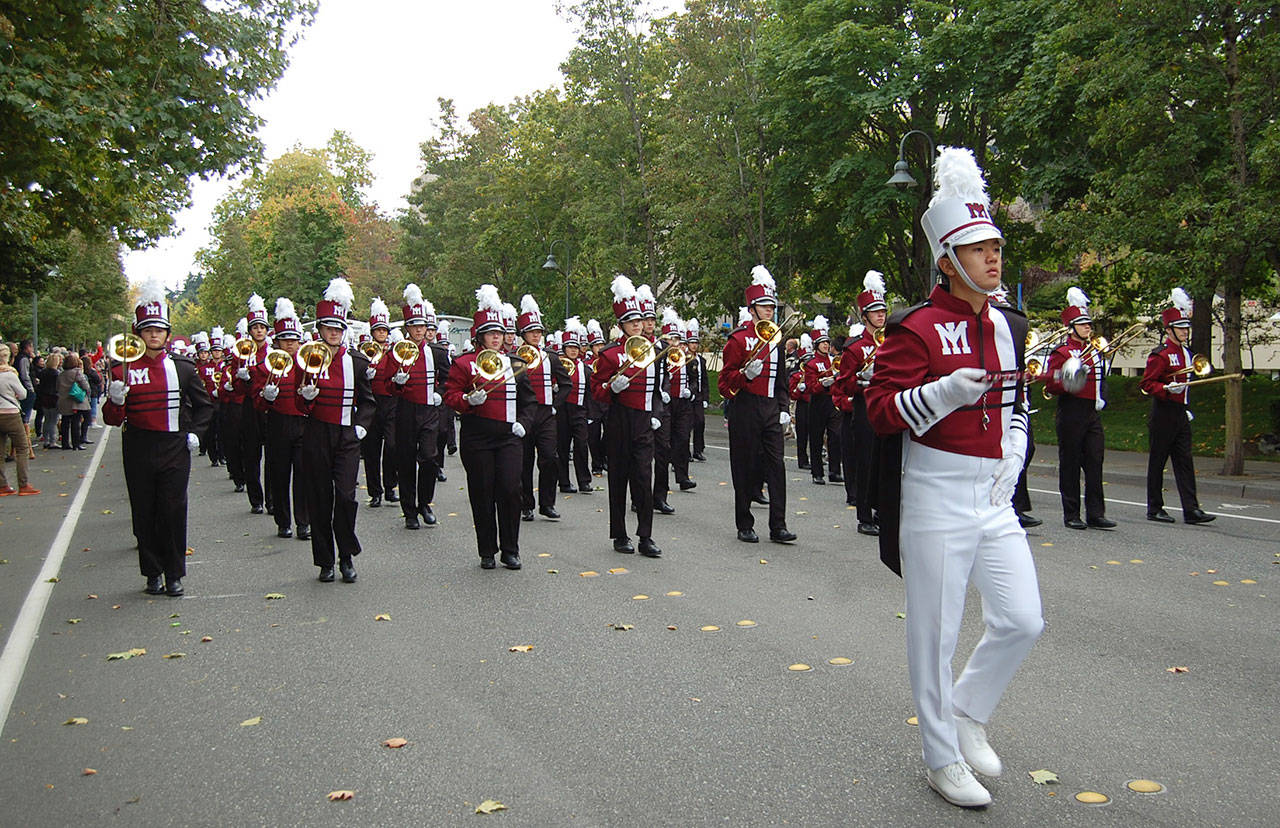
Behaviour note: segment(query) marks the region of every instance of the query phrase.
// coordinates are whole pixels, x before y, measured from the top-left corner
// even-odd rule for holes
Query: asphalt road
[[[452,457],[437,499],[440,527],[407,533],[396,510],[360,508],[358,584],[318,584],[306,542],[276,539],[270,516],[252,516],[221,470],[193,464],[187,598],[148,597],[141,592],[115,433],[109,439],[53,585],[37,577],[91,458],[85,451],[41,455],[33,471],[46,496],[0,500],[0,632],[7,639],[32,584],[50,593],[0,741],[4,825],[437,825],[485,820],[524,825],[1273,825],[1280,733],[1275,707],[1279,677],[1280,507],[1266,502],[1204,498],[1204,507],[1223,516],[1205,528],[1148,523],[1137,487],[1108,486],[1117,531],[1068,531],[1055,518],[1053,480],[1033,476],[1033,496],[1046,525],[1032,535],[1048,625],[988,729],[1007,767],[988,810],[962,811],[944,803],[925,785],[905,666],[901,583],[877,561],[873,540],[856,535],[840,486],[814,487],[802,471],[789,477],[789,522],[799,544],[746,546],[734,540],[725,436],[710,422],[708,462],[694,466],[698,489],[670,496],[678,515],[655,518],[663,560],[615,554],[608,545],[605,494],[560,496],[564,521],[522,524],[523,572],[478,569],[460,465]],[[960,657],[980,634],[980,603],[972,593]],[[1125,788],[1133,779],[1156,779],[1166,791],[1146,796]],[[1074,801],[1081,790],[1105,793],[1111,804],[1091,807]],[[510,809],[489,817],[474,812],[490,798]],[[1059,784],[1036,785],[1029,771],[1056,772]],[[328,802],[329,791],[354,790],[352,801]],[[106,659],[132,647],[147,653],[127,660]],[[398,750],[381,745],[394,736],[409,740]]]

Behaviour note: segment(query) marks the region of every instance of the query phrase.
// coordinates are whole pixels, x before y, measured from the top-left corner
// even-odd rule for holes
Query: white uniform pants
[[[993,507],[989,499],[996,460],[962,455],[931,448],[904,438],[900,540],[903,577],[906,590],[906,619],[909,674],[922,738],[924,762],[932,770],[961,760],[955,729],[953,710],[985,724],[992,714],[1010,680],[1044,628],[1034,563],[1025,535],[1009,502]],[[952,664],[970,578],[981,593],[985,632],[953,688]]]

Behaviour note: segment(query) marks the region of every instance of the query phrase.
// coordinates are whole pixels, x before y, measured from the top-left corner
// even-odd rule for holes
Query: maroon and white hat
[[[697,318],[692,318],[687,322],[686,329],[686,341],[693,343],[700,342],[700,324]]]
[[[274,336],[278,339],[302,339],[302,329],[293,302],[285,297],[279,297],[274,308],[275,323],[274,328]]]
[[[939,147],[934,172],[936,188],[929,207],[921,217],[921,225],[930,243],[932,257],[935,262],[948,255],[950,250],[958,246],[994,239],[1003,239],[1002,231],[993,223],[984,177],[970,148]]]
[[[812,338],[807,332],[801,335],[799,343],[799,357],[802,359],[813,356],[814,351],[814,343]]]
[[[404,289],[403,296],[405,303],[402,307],[403,322],[407,325],[422,324],[432,328],[436,327],[436,315],[434,306],[424,298],[420,288],[415,283],[411,283]]]
[[[545,337],[545,345],[548,350],[554,353],[560,353],[562,349],[562,332],[558,330]]]
[[[683,341],[683,327],[681,321],[672,307],[665,307],[663,313],[661,331],[660,335],[664,338],[675,336],[678,340]]]
[[[510,303],[502,303],[501,307],[501,311],[504,333],[511,334],[516,333],[516,324],[518,315],[514,306]]]
[[[473,337],[492,331],[505,331],[505,326],[502,311],[503,304],[498,293],[496,286],[489,284],[483,284],[475,293],[477,304],[477,310],[473,317],[473,324],[472,333]]]
[[[541,317],[540,308],[535,298],[528,294],[524,294],[521,299],[520,313],[516,325],[516,332],[522,335],[527,332],[537,330],[546,331]]]
[[[586,345],[601,344],[605,343],[605,337],[599,321],[595,319],[589,319],[586,325]]]
[[[191,341],[197,352],[202,350],[206,351],[209,350],[209,338],[207,333],[203,331],[197,331],[191,336]]]
[[[369,327],[370,331],[381,327],[390,330],[389,312],[389,308],[381,297],[375,297],[371,302],[369,322]]]
[[[747,287],[744,293],[747,308],[755,304],[777,305],[777,295],[776,282],[767,268],[763,264],[755,266],[752,270],[752,282]]]
[[[643,308],[635,287],[629,278],[622,274],[617,274],[611,282],[611,289],[613,297],[613,308],[618,321],[622,322],[643,317]]]
[[[1091,323],[1091,318],[1088,312],[1088,298],[1079,287],[1070,287],[1067,292],[1067,306],[1061,313],[1060,319],[1065,326],[1072,326],[1076,324]]]
[[[642,318],[657,320],[656,303],[656,298],[650,286],[646,284],[642,284],[636,288],[636,293],[640,303],[642,314]]]
[[[883,274],[875,270],[869,270],[864,277],[863,285],[864,289],[857,297],[856,302],[860,315],[870,311],[884,310],[888,308],[885,296],[886,291]]]
[[[248,309],[246,320],[249,325],[257,324],[261,324],[269,328],[266,306],[263,298],[255,292],[249,298],[247,303]]]
[[[567,346],[576,346],[581,347],[586,343],[588,336],[588,332],[581,322],[580,317],[574,316],[565,320],[565,327],[561,341],[562,347]]]
[[[829,332],[829,322],[825,316],[821,315],[817,315],[812,322],[812,330],[810,336],[814,347],[824,341],[830,341]]]
[[[348,281],[340,276],[331,280],[321,300],[317,302],[315,315],[317,324],[332,327],[346,328],[348,323],[348,316],[350,309],[354,302],[354,297],[352,289]]]
[[[210,331],[209,346],[211,350],[224,350],[225,334],[223,328],[219,326],[213,326]]]
[[[1163,327],[1191,327],[1191,316],[1193,308],[1191,299],[1181,287],[1175,287],[1172,291],[1170,300],[1173,306],[1161,312],[1161,322]]]
[[[158,281],[150,280],[140,288],[137,302],[135,306],[135,320],[133,327],[135,332],[147,327],[161,327],[170,330],[167,305],[165,299],[165,291],[163,285]]]

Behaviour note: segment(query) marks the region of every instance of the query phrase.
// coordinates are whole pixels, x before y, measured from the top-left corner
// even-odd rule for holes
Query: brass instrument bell
[[[288,352],[281,349],[273,348],[266,353],[265,362],[271,377],[272,384],[278,384],[278,380],[288,373],[293,362],[293,358]]]
[[[357,350],[367,358],[371,365],[377,365],[383,357],[384,351],[379,343],[370,340],[359,343]]]
[[[297,353],[296,361],[300,369],[307,375],[303,383],[314,384],[318,379],[319,375],[327,369],[332,360],[332,353],[328,345],[321,341],[307,343],[302,346]]]
[[[561,365],[571,378],[575,375],[577,368],[576,361],[561,355],[560,360]]]
[[[253,339],[246,337],[235,340],[233,346],[233,350],[235,354],[239,359],[243,360],[247,359],[255,353],[257,346]]]
[[[402,369],[406,369],[413,365],[419,357],[421,352],[419,345],[411,340],[405,339],[393,344],[391,351],[392,357],[399,363]]]
[[[128,363],[135,361],[143,356],[146,350],[145,344],[141,337],[133,332],[114,335],[108,342],[106,351],[109,356],[117,362]]]

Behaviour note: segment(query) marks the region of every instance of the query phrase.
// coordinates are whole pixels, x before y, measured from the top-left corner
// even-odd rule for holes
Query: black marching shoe
[[[277,537],[282,538],[289,538],[293,537],[293,532],[292,528],[288,526],[279,527],[277,533]]]
[[[587,484],[580,484],[577,488],[578,493],[589,494],[594,492],[598,489],[591,483],[585,483]]]
[[[263,514],[265,510],[262,505],[258,504],[259,505],[251,505],[251,514]]]
[[[385,492],[385,500],[389,503],[396,503],[400,501],[400,498],[393,489],[388,488]]]
[[[450,456],[455,455],[458,449],[456,444],[449,444],[446,449],[447,454]]]
[[[533,510],[522,510],[521,515],[521,520],[525,522],[532,522],[535,518]]]
[[[237,493],[242,493],[245,491],[245,487],[243,483],[236,483],[234,490]]]
[[[1022,528],[1031,528],[1039,526],[1043,524],[1043,520],[1028,513],[1022,512],[1014,511]]]
[[[370,508],[379,508],[382,504],[382,499],[381,495],[375,495],[370,497],[367,506]]]
[[[830,475],[829,479],[831,483],[844,483],[844,478],[841,476],[832,474],[834,475]]]
[[[676,510],[665,501],[655,501],[653,506],[654,512],[666,515],[672,515],[676,513]]]
[[[563,485],[558,488],[561,493],[572,494],[578,492],[578,488],[570,484],[568,485]]]
[[[409,530],[416,530],[420,529],[420,524],[416,514],[412,514],[404,517],[405,528]]]
[[[423,505],[419,511],[423,523],[428,526],[435,526],[437,523],[437,519],[429,505]]]
[[[1064,527],[1079,530],[1084,530],[1088,528],[1088,525],[1077,517],[1073,518],[1068,518],[1064,519]]]
[[[298,524],[296,535],[297,539],[301,541],[309,541],[311,538],[311,530],[309,524]]]
[[[691,455],[691,459],[697,462],[706,462],[706,458],[705,455],[699,452],[700,453],[694,453]]]
[[[145,592],[151,595],[159,595],[164,593],[164,585],[162,576],[148,576],[146,581]]]
[[[500,556],[500,560],[504,568],[511,570],[520,570],[522,567],[522,563],[518,553],[510,552],[502,552]]]
[[[653,558],[658,558],[662,557],[662,550],[655,544],[651,538],[641,538],[638,551],[642,556]]]
[[[763,492],[759,492],[761,493],[754,494],[751,499],[752,502],[761,505],[769,505],[769,501],[767,497],[764,496]]]
[[[1184,522],[1188,524],[1203,524],[1208,523],[1216,519],[1216,515],[1211,515],[1198,508],[1184,512]]]
[[[270,502],[265,503],[265,510],[268,515],[274,515],[274,505]]]
[[[1086,521],[1089,527],[1100,529],[1110,529],[1117,526],[1116,522],[1105,517],[1101,517],[1099,518],[1091,518]]]
[[[341,573],[341,578],[344,583],[353,583],[357,580],[357,575],[352,561],[348,560],[344,560],[339,562],[339,569]]]
[[[548,520],[559,521],[561,517],[558,511],[552,506],[544,506],[539,508],[539,513]]]
[[[814,476],[812,479],[812,483],[815,485],[825,485],[826,481],[823,477]]]
[[[318,577],[319,582],[330,583],[335,580],[335,574],[334,567],[330,566],[325,567],[321,567]]]
[[[615,552],[630,554],[634,553],[635,549],[629,537],[624,537],[613,539],[613,548]]]
[[[741,529],[737,531],[737,539],[742,542],[751,543],[758,543],[759,539],[757,533],[752,529]]]
[[[184,593],[184,589],[181,578],[172,578],[167,580],[165,590],[166,594],[170,597],[182,597]]]
[[[808,470],[811,468],[811,464],[807,462],[798,462],[798,468],[802,470]]]
[[[870,522],[860,522],[857,527],[857,533],[870,536],[878,536],[880,532],[878,525]]]
[[[770,535],[770,541],[777,543],[789,543],[794,542],[797,538],[796,534],[787,529],[783,528],[778,530],[771,530]]]
[[[447,482],[447,476],[443,469],[439,468],[438,467],[436,475],[437,482]]]
[[[1147,519],[1150,521],[1165,523],[1174,523],[1175,519],[1171,516],[1163,509],[1158,510],[1147,514]]]
[[[694,489],[697,485],[696,481],[691,480],[687,480],[679,483],[679,489],[682,491],[688,491]]]
[[[481,555],[480,565],[482,569],[489,570],[495,569],[496,567],[495,557],[492,555]]]

